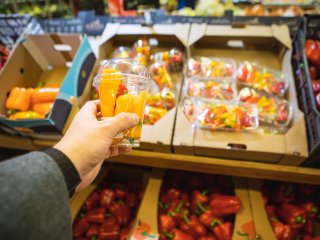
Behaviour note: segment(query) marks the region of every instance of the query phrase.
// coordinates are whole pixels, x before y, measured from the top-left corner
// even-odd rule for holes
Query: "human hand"
[[[113,117],[104,118],[103,120],[98,120],[97,115],[100,110],[100,100],[88,102],[82,107],[73,120],[64,137],[53,147],[61,151],[71,160],[78,172],[82,181],[76,190],[81,190],[92,182],[98,174],[104,160],[113,156],[117,156],[119,154],[129,152],[132,148],[120,147],[111,147],[112,141],[117,134],[126,130],[136,125],[139,121],[138,115],[131,113],[121,113]]]

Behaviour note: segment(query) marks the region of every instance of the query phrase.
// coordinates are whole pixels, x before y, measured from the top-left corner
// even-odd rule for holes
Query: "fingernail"
[[[135,114],[131,114],[131,117],[134,122],[137,123],[139,122],[139,117]]]

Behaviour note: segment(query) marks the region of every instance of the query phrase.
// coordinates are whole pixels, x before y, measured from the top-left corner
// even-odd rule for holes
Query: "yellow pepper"
[[[147,94],[146,91],[141,91],[138,96],[136,96],[134,100],[134,104],[133,113],[137,114],[138,115],[140,120],[138,124],[131,129],[130,130],[128,136],[128,137],[136,139],[139,139],[141,136],[141,132],[143,119],[144,113],[144,108]]]
[[[26,111],[29,109],[31,102],[31,92],[28,90],[29,89],[16,87],[11,90],[8,98],[5,105],[7,109],[14,110]]]
[[[113,115],[116,115],[122,112],[133,112],[134,106],[134,96],[131,94],[125,94],[127,95],[122,95],[117,98],[116,103],[115,114]]]
[[[23,112],[18,112],[14,114],[9,117],[10,120],[25,119],[40,119],[44,118],[44,116],[36,112],[30,111],[25,111]]]

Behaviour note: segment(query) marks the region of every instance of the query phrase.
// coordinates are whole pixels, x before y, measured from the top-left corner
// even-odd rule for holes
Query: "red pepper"
[[[173,217],[174,221],[178,224],[183,220],[183,213],[185,209],[186,211],[186,206],[185,206],[183,201],[176,201],[172,203],[172,204],[168,209],[168,215],[172,217]]]
[[[201,214],[201,217],[200,215],[199,220],[202,224],[208,228],[212,228],[216,222],[216,221],[223,222],[223,219],[221,218],[217,218],[219,217],[214,216],[211,210],[208,210]]]
[[[134,193],[129,193],[126,197],[126,201],[127,205],[128,205],[132,208],[138,208],[139,204],[139,201],[137,195]]]
[[[270,219],[273,230],[277,240],[293,240],[294,235],[292,230],[289,225],[286,225],[281,222],[277,219],[276,218],[272,218]]]
[[[161,214],[159,218],[159,225],[160,233],[165,232],[163,231],[168,232],[169,232],[174,228],[176,227],[176,224],[174,220],[171,216],[167,215]]]
[[[203,191],[201,194],[200,191],[196,190],[197,191],[193,191],[191,199],[191,210],[194,212],[201,211],[199,212],[204,212],[206,210],[204,206],[208,205],[209,201],[209,197],[205,194],[207,194],[209,190]]]
[[[314,219],[317,215],[319,211],[317,207],[315,206],[314,202],[310,201],[309,201],[307,202],[306,202],[299,204],[299,207],[303,209],[307,214],[307,218],[309,218]]]
[[[168,204],[175,201],[179,200],[181,196],[181,191],[175,188],[172,188],[167,191],[167,192],[162,195],[160,199],[162,203],[167,204]]]
[[[197,239],[200,240],[217,240],[214,236],[210,235],[206,235],[208,236],[203,236]]]
[[[168,204],[163,204],[160,200],[158,203],[158,213],[159,215],[163,214],[167,214]]]
[[[305,46],[305,50],[308,61],[309,60],[314,63],[316,63],[320,61],[320,54],[319,47],[319,43],[318,41],[310,40],[310,39],[306,41]]]
[[[176,228],[174,229],[173,229],[171,233],[165,233],[164,235],[168,238],[174,240],[195,240],[195,238],[184,232]]]
[[[116,224],[116,225],[109,226],[109,225],[102,224],[99,231],[99,240],[118,240],[120,236],[120,226]]]
[[[87,238],[91,239],[89,240],[97,239],[99,232],[99,226],[96,224],[91,224],[88,229],[86,233]]]
[[[304,235],[303,238],[303,240],[314,240],[316,239],[312,236],[308,235]]]
[[[290,204],[286,203],[281,205],[278,210],[279,217],[287,224],[293,229],[298,229],[302,228],[306,220],[306,214],[305,210],[302,209],[295,205]]]
[[[273,205],[267,205],[266,208],[266,212],[268,216],[269,219],[273,218],[277,218],[277,207]]]
[[[109,209],[111,205],[115,198],[115,192],[111,189],[103,189],[100,196],[100,202],[101,206],[107,209]]]
[[[100,202],[100,197],[98,193],[94,191],[88,198],[85,202],[84,205],[84,209],[86,210],[90,210],[94,208],[99,206]]]
[[[309,71],[311,79],[312,80],[316,80],[317,78],[317,69],[313,66],[309,66]]]
[[[306,222],[303,227],[303,233],[307,235],[314,235],[315,231],[315,229],[314,220],[312,219],[307,219]]]
[[[127,197],[128,191],[124,185],[120,185],[114,190],[115,192],[116,198],[120,200],[125,199],[126,195]]]
[[[194,237],[197,238],[201,236],[206,235],[206,230],[205,228],[195,215],[190,215],[190,220],[188,217],[188,212],[189,211],[185,210],[183,215],[184,219],[184,222],[181,222],[180,225],[180,229],[185,232],[188,233]]]
[[[123,228],[120,233],[120,240],[129,240],[128,236],[129,237],[130,228],[128,226],[127,228]]]
[[[105,218],[106,212],[104,208],[95,208],[97,209],[93,209],[87,212],[87,218],[90,223],[103,223],[103,222]]]
[[[313,197],[313,195],[317,193],[320,189],[319,186],[306,184],[298,184],[297,187],[297,189],[299,193],[300,194],[302,199]]]
[[[218,222],[217,225],[213,227],[213,229],[212,230],[216,238],[220,240],[231,240],[232,237],[233,225],[231,222],[227,222],[223,223],[220,224]]]
[[[110,210],[111,214],[116,218],[119,225],[121,226],[125,226],[129,223],[131,215],[131,210],[129,206],[128,205],[121,202],[119,203],[113,203],[115,204],[111,205]]]
[[[271,198],[272,202],[281,204],[283,203],[287,203],[291,202],[295,200],[295,195],[293,189],[293,185],[290,183],[281,182],[279,183],[278,183],[273,191],[271,191]]]
[[[85,233],[89,227],[89,223],[86,217],[81,217],[76,219],[73,225],[73,236],[75,237],[79,237]]]
[[[237,213],[241,207],[241,203],[240,199],[236,196],[232,196],[216,194],[214,195],[212,195],[210,203],[212,213],[216,216],[226,216]]]

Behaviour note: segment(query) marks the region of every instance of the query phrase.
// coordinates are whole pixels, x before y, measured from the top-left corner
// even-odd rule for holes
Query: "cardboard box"
[[[92,51],[87,38],[82,39],[80,35],[30,35],[23,41],[16,46],[7,63],[0,73],[0,122],[18,133],[36,138],[55,139],[59,139],[78,108],[78,102],[84,102],[82,96],[85,88],[88,83],[88,78],[96,59]],[[52,110],[46,119],[14,120],[10,120],[5,117],[5,101],[10,90],[14,87],[37,87],[37,84],[42,81],[60,85],[60,91],[56,99]]]
[[[112,58],[112,54],[115,49],[120,46],[126,46],[131,48],[133,46],[134,42],[143,37],[147,38],[156,44],[152,47],[152,53],[168,50],[172,48],[177,48],[187,53],[187,44],[190,24],[155,25],[151,27],[146,27],[136,24],[123,24],[123,25],[116,23],[115,24],[109,23],[106,27],[103,33],[101,43],[99,50],[99,58],[100,60]],[[153,125],[143,125],[141,138],[140,149],[162,152],[171,152],[172,137],[176,113],[176,107],[174,107],[162,118]],[[177,101],[178,102],[182,80],[182,73],[171,75],[174,82]]]
[[[298,165],[305,160],[308,155],[307,140],[303,113],[299,110],[297,102],[290,61],[291,57],[291,41],[287,26],[248,26],[239,29],[228,26],[212,26],[204,24],[195,24],[191,26],[189,42],[191,57],[202,56],[209,56],[233,58],[238,62],[246,60],[258,63],[263,66],[282,71],[290,83],[286,96],[292,105],[294,113],[289,130],[284,134],[275,135],[271,134],[251,133],[216,131],[209,131],[198,129],[193,130],[192,125],[186,117],[180,103],[177,113],[177,118],[173,143],[174,151],[177,153],[219,157],[233,159],[242,159],[256,161],[294,165]]]
[[[153,173],[149,180],[140,209],[138,213],[137,221],[135,227],[132,232],[131,238],[129,239],[136,240],[145,240],[158,239],[159,235],[158,226],[158,204],[161,187],[165,173],[165,170],[161,169],[154,169]],[[242,206],[239,212],[237,214],[236,213],[232,240],[245,240],[249,239],[254,239],[255,235],[255,229],[252,216],[249,196],[249,192],[247,187],[247,183],[246,179],[234,177],[233,179],[235,190],[235,195],[241,199]]]

